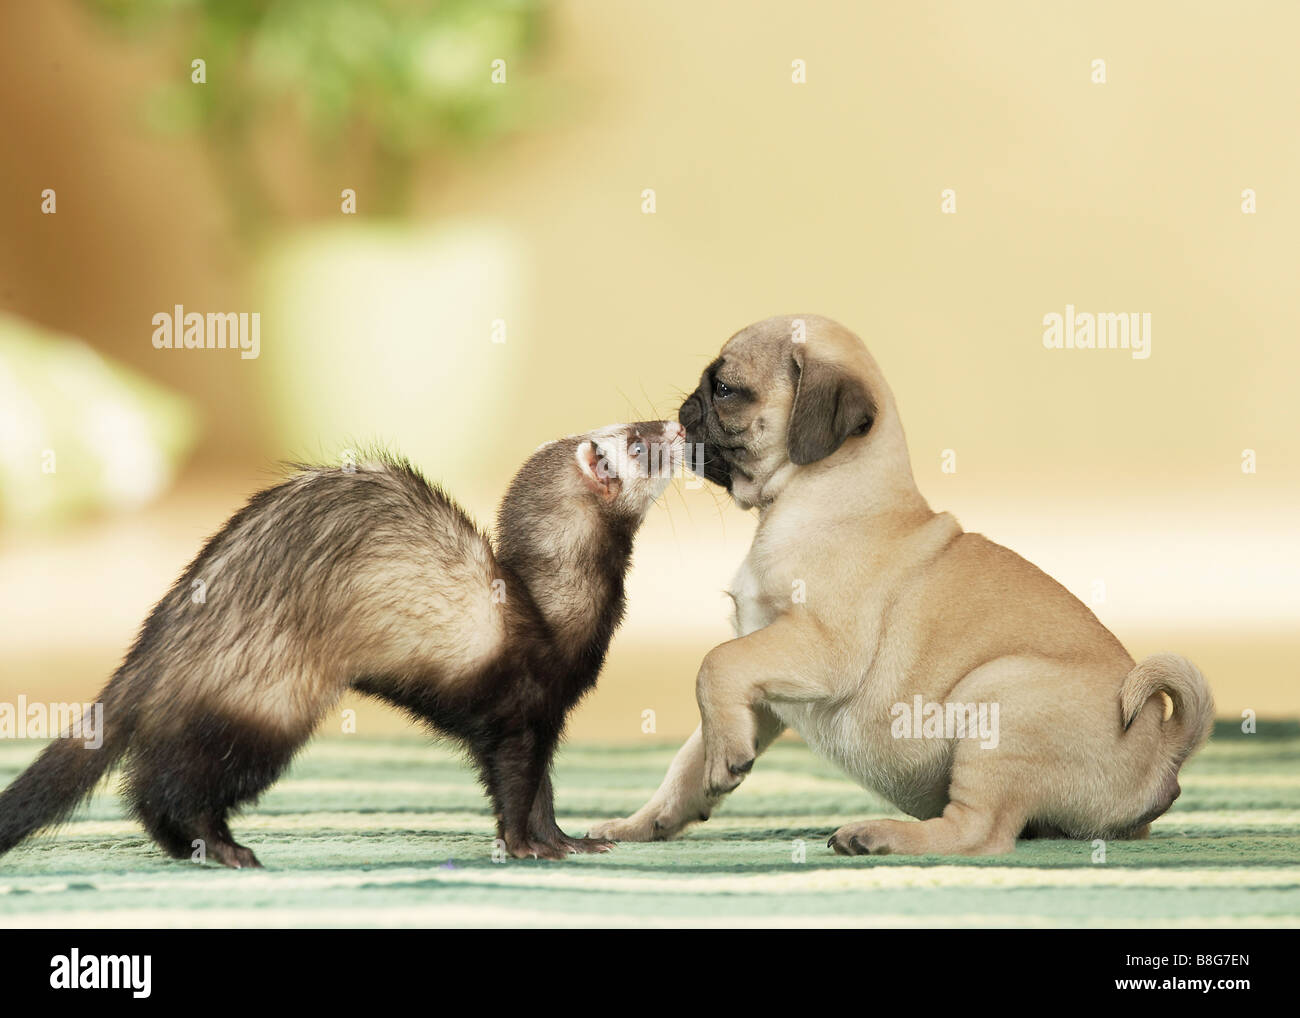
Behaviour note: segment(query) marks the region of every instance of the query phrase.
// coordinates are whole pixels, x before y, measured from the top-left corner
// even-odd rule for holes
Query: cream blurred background
[[[174,484],[143,506],[84,514],[70,523],[11,522],[0,537],[0,698],[89,699],[116,664],[149,608],[213,530],[289,456],[334,457],[357,441],[378,437],[407,452],[487,522],[513,470],[540,441],[619,419],[669,416],[726,336],[767,314],[812,311],[836,317],[862,335],[901,402],[918,482],[932,504],[1030,559],[1088,602],[1135,656],[1173,648],[1202,665],[1224,716],[1300,714],[1294,638],[1300,610],[1300,413],[1295,409],[1300,152],[1296,5],[951,3],[557,2],[543,6],[544,32],[500,88],[515,125],[489,144],[451,145],[421,156],[402,214],[380,218],[382,187],[346,145],[326,159],[295,143],[290,113],[275,113],[248,142],[280,212],[255,243],[243,237],[222,163],[195,138],[150,132],[137,112],[159,80],[188,78],[192,54],[167,33],[126,41],[75,0],[0,7],[0,309],[69,334],[191,401],[201,430]],[[715,492],[676,485],[639,537],[628,612],[599,687],[574,717],[572,737],[610,742],[685,735],[696,723],[692,680],[700,657],[729,634],[723,589],[745,553],[754,523]],[[262,357],[153,350],[151,316],[178,303],[194,310],[262,312]],[[1042,317],[1069,303],[1081,311],[1151,312],[1152,352],[1044,350]],[[401,724],[379,708],[364,709],[363,733]],[[343,187],[357,188],[359,215],[338,213]],[[58,214],[40,214],[40,192],[58,188]],[[956,191],[957,214],[940,213],[942,190]],[[1242,214],[1245,188],[1257,192],[1258,213]],[[791,83],[793,60],[806,61],[806,84]],[[642,214],[643,189],[655,189],[656,213]],[[1093,84],[1092,60],[1105,60],[1107,82]],[[1244,449],[1256,451],[1257,473],[1242,473]],[[505,321],[506,342],[491,343],[493,320]],[[956,473],[941,470],[943,450],[955,452]]]

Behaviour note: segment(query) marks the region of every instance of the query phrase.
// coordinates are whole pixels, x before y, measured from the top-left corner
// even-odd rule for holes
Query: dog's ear
[[[788,426],[787,441],[789,460],[798,465],[805,465],[824,458],[836,451],[849,436],[865,434],[873,424],[877,411],[876,404],[862,382],[837,365],[810,356],[804,344],[795,344],[793,358],[798,375],[795,399]]]

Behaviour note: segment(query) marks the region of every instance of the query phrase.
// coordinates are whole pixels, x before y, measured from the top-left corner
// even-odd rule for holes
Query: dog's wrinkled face
[[[867,434],[876,416],[876,405],[863,378],[834,357],[831,330],[848,333],[835,323],[811,315],[772,318],[747,327],[727,341],[718,358],[705,369],[697,388],[682,404],[677,417],[687,430],[687,441],[703,448],[703,476],[727,489],[738,504],[746,508],[765,502],[764,488],[783,471],[832,456],[848,439]]]

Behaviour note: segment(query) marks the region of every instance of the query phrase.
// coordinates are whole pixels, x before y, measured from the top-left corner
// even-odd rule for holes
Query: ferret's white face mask
[[[631,514],[643,515],[656,498],[664,492],[681,465],[685,442],[684,428],[674,422],[661,421],[627,425],[614,425],[591,433],[580,442],[575,453],[578,466],[589,486],[601,497],[618,503]]]

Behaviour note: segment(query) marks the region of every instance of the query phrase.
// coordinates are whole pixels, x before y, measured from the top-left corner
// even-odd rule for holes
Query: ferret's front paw
[[[565,859],[569,853],[569,849],[561,841],[551,842],[535,839],[526,839],[515,841],[506,838],[506,849],[512,857],[520,859],[537,859],[560,860]]]
[[[589,836],[582,838],[572,838],[566,836],[562,842],[567,851],[572,854],[584,854],[605,853],[611,851],[615,847],[613,840]]]

